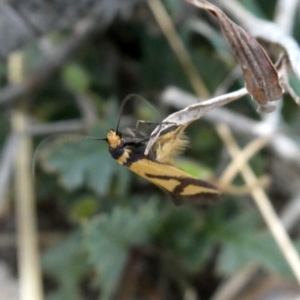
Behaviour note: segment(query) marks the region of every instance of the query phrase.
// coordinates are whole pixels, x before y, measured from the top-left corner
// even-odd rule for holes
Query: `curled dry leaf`
[[[276,68],[279,74],[280,81],[285,91],[289,94],[300,107],[300,93],[294,90],[295,86],[299,86],[300,78],[300,48],[297,41],[290,33],[291,28],[283,28],[277,25],[276,23],[259,18],[254,15],[252,15],[250,11],[245,9],[240,3],[234,0],[225,0],[227,1],[218,0],[217,3],[228,12],[256,38],[258,38],[268,49],[268,54],[277,59]],[[297,4],[290,1],[287,6],[291,5],[294,8]],[[284,57],[284,65],[280,64],[282,54]],[[294,17],[289,15],[284,18],[292,18],[292,24],[294,21]],[[294,87],[290,84],[290,78],[292,78]]]
[[[153,130],[150,138],[144,153],[147,155],[155,142],[158,138],[161,132],[173,126],[182,126],[190,123],[201,118],[204,114],[213,109],[217,107],[220,107],[240,98],[248,93],[245,88],[240,89],[240,90],[223,95],[213,98],[209,100],[189,105],[183,109],[176,112],[170,115],[162,121],[162,123]],[[173,98],[172,94],[178,94],[178,90],[176,88],[172,88],[167,90],[164,94],[163,98]]]
[[[283,95],[283,90],[280,84],[278,74],[274,66],[265,51],[253,37],[242,28],[229,19],[219,8],[204,0],[185,0],[188,2],[200,8],[207,10],[216,16],[232,50],[240,65],[243,71],[246,88],[253,100],[259,104],[258,112],[272,112],[276,107],[268,103],[277,100]]]

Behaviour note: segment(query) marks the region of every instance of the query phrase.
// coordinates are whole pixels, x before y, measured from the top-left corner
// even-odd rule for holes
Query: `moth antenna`
[[[160,113],[148,100],[141,96],[137,94],[129,94],[129,95],[125,97],[121,104],[121,106],[119,112],[118,120],[116,128],[116,132],[119,133],[119,127],[122,114],[126,103],[130,100],[137,99],[141,101],[143,101],[149,105],[160,115]]]
[[[53,142],[57,140],[62,139],[65,141],[74,141],[85,140],[106,141],[106,138],[99,138],[92,136],[83,135],[77,134],[63,134],[59,133],[61,134],[54,134],[49,136],[45,138],[39,143],[34,152],[32,160],[31,171],[33,180],[35,180],[35,171],[36,163],[38,156],[43,149],[48,145]]]

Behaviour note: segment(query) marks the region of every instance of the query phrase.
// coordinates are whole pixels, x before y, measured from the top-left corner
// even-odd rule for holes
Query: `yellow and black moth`
[[[143,154],[149,138],[139,137],[122,137],[121,133],[112,129],[108,130],[106,140],[109,146],[109,151],[112,157],[120,164],[127,167],[132,171],[158,186],[168,193],[176,204],[209,204],[217,202],[221,197],[221,193],[216,187],[209,183],[201,180],[181,170],[174,165],[173,158],[184,150],[188,144],[188,142],[184,135],[184,130],[186,126],[179,126],[174,130],[160,136],[152,148],[148,155]]]

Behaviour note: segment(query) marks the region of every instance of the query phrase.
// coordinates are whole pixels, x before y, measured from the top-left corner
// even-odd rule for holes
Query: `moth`
[[[120,164],[127,167],[132,171],[142,177],[156,185],[169,194],[176,205],[185,204],[209,204],[218,202],[221,197],[221,192],[213,185],[207,182],[194,177],[178,168],[174,164],[174,157],[181,153],[189,145],[184,133],[186,126],[180,126],[173,130],[161,135],[153,146],[148,155],[143,154],[149,138],[145,137],[122,137],[122,134],[117,130],[109,129],[105,140],[108,143],[111,156]]]

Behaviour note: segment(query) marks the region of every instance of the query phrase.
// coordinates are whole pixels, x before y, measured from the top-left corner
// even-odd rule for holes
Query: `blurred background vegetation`
[[[35,189],[43,284],[46,298],[51,300],[72,299],[271,299],[275,289],[287,299],[298,291],[289,268],[253,203],[250,195],[226,196],[221,204],[209,207],[176,207],[162,191],[119,165],[111,158],[105,143],[83,139],[72,141],[61,133],[73,133],[104,138],[107,130],[116,127],[120,103],[129,94],[138,94],[147,99],[159,112],[139,101],[132,101],[126,107],[121,119],[121,128],[133,127],[137,119],[160,121],[174,110],[162,102],[160,94],[171,85],[193,94],[193,89],[182,67],[153,15],[146,1],[102,1],[98,5],[91,1],[77,1],[71,5],[54,3],[55,13],[63,15],[57,22],[45,20],[45,27],[37,27],[35,38],[20,41],[25,72],[23,90],[9,82],[10,66],[10,50],[17,48],[11,40],[6,50],[1,48],[3,58],[0,69],[1,96],[0,138],[3,158],[11,129],[11,117],[15,108],[25,112],[29,123],[28,131],[38,152],[35,164]],[[198,10],[180,0],[163,0],[163,4],[205,84],[212,96],[236,66],[236,62],[215,19],[206,12]],[[202,179],[217,178],[229,162],[229,157],[211,122],[200,120],[190,125],[186,132],[192,145],[178,161],[178,165]],[[273,181],[266,190],[277,212],[282,215],[294,199],[300,170],[276,157],[270,149],[265,149],[251,158],[251,164],[257,176],[268,174]],[[2,193],[0,223],[0,256],[14,277],[18,277],[17,246],[15,240],[17,219],[14,210],[14,186],[9,179]],[[299,142],[300,110],[289,96],[285,96],[279,122]],[[276,1],[241,1],[245,8],[258,17],[271,20],[276,9]],[[255,104],[248,96],[227,106],[234,113],[259,122],[261,117],[257,113]],[[242,288],[228,298],[218,298],[218,293],[232,279],[245,278]],[[300,250],[299,217],[289,229],[295,240],[295,244]],[[243,77],[237,76],[226,88],[225,92],[233,91],[243,86]],[[236,134],[240,146],[249,143],[249,136]],[[299,19],[296,18],[293,35],[299,40]],[[35,5],[23,9],[23,20],[29,20],[26,9],[34,11]],[[17,0],[8,6],[19,13]],[[235,183],[242,184],[242,179],[237,177]],[[44,3],[46,12],[51,4]],[[59,133],[54,137],[44,138],[54,133]],[[11,35],[17,39],[17,30]]]

